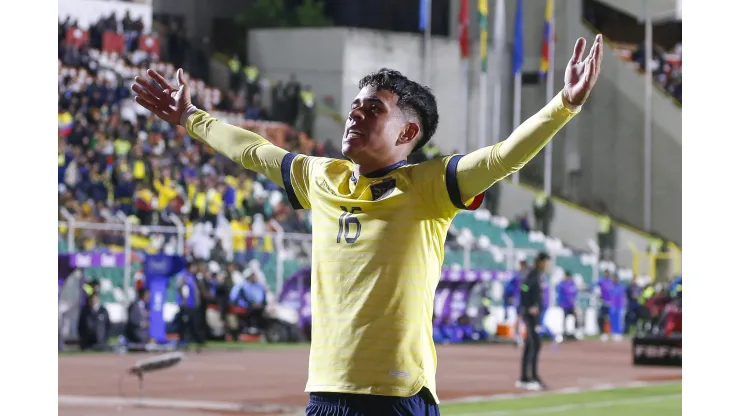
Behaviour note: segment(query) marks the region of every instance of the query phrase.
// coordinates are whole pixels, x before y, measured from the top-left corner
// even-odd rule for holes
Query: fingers
[[[172,112],[164,110],[160,107],[144,99],[140,96],[134,97],[135,102],[143,107],[161,119],[162,119],[171,123],[175,123],[171,120]]]
[[[581,37],[576,41],[573,54],[571,59],[571,63],[575,64],[581,61],[583,56],[583,53],[585,49],[586,42],[585,38]]]
[[[137,83],[132,87],[132,90],[134,86],[139,86],[137,93],[140,91],[145,91],[155,98],[159,101],[165,101],[169,95],[166,91],[148,80],[138,76],[133,80]]]
[[[137,96],[150,103],[153,105],[163,105],[162,100],[151,93],[151,92],[141,85],[137,83],[132,86],[132,90],[137,94]]]
[[[152,69],[148,69],[147,71],[147,75],[148,75],[160,85],[165,89],[167,89],[171,91],[178,89],[177,88],[173,86],[160,74],[156,71]]]
[[[591,48],[587,59],[595,59],[599,50],[601,49],[600,46],[602,43],[603,38],[601,34],[598,35],[597,35],[593,44]]]
[[[177,77],[178,86],[183,86],[185,85],[185,81],[184,72],[181,67],[180,69],[178,69],[176,77]]]
[[[151,112],[161,118],[165,117],[165,112],[160,109],[157,105],[142,98],[141,96],[134,97],[135,102]]]
[[[591,84],[595,83],[597,77],[600,71],[601,62],[603,58],[603,37],[600,33],[596,38],[591,50],[589,54],[589,58],[587,61],[586,78]]]

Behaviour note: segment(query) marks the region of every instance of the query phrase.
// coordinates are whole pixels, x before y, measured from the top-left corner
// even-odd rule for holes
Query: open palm
[[[585,103],[595,84],[600,72],[601,63],[603,56],[603,36],[597,35],[589,53],[584,59],[583,57],[587,41],[583,38],[579,38],[576,42],[573,55],[566,68],[564,81],[565,85],[564,90],[567,101],[572,105],[579,106]]]
[[[136,94],[135,101],[140,105],[153,113],[161,119],[175,125],[180,124],[182,115],[188,107],[192,106],[189,87],[185,80],[184,74],[182,69],[178,69],[176,79],[176,86],[172,86],[163,76],[153,69],[149,69],[147,72],[149,79],[137,76],[132,89]]]

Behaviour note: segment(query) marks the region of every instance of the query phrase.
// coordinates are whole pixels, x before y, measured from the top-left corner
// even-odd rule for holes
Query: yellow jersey
[[[432,333],[433,303],[444,257],[444,242],[453,217],[464,206],[457,188],[456,166],[461,156],[454,156],[413,165],[401,162],[371,174],[354,176],[352,162],[290,154],[283,159],[283,180],[291,205],[297,209],[311,209],[313,225],[312,276],[311,280],[312,339],[306,392],[341,392],[411,397],[426,386],[435,397],[436,356]]]
[[[311,209],[313,226],[312,273],[311,282],[312,338],[306,392],[337,392],[411,397],[426,386],[438,402],[435,379],[436,355],[432,337],[433,300],[443,261],[446,233],[455,214],[463,209],[477,207],[482,199],[479,195],[493,184],[519,169],[536,155],[579,110],[568,106],[562,93],[516,129],[508,139],[463,156],[454,155],[410,166],[403,161],[370,174],[356,175],[353,162],[299,155],[280,149],[255,133],[224,123],[197,109],[186,112],[181,121],[191,135],[246,168],[263,174],[286,189],[292,207]]]

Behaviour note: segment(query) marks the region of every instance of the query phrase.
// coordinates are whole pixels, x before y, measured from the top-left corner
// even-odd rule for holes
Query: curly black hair
[[[398,96],[398,107],[403,111],[407,111],[418,117],[421,123],[421,137],[411,152],[419,151],[432,137],[436,131],[439,120],[436,99],[431,89],[409,79],[398,71],[386,68],[382,68],[377,71],[367,75],[360,80],[359,85],[360,90],[368,85],[378,89],[388,90]]]

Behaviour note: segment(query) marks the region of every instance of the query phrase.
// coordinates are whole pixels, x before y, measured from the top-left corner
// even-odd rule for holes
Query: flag
[[[524,62],[524,47],[523,24],[523,0],[517,0],[516,12],[515,12],[514,35],[513,58],[513,74],[516,75],[521,73]]]
[[[428,1],[430,0],[420,0],[419,5],[420,3],[420,11],[419,20],[419,31],[423,32],[426,28],[427,22],[427,15]]]
[[[547,75],[550,64],[550,45],[554,38],[553,15],[553,4],[554,0],[546,0],[545,19],[541,53],[539,73],[541,79],[547,76]]]
[[[146,35],[142,34],[139,38],[139,49],[146,52],[151,53],[155,53],[153,54],[159,55],[160,49],[159,38],[155,35]]]
[[[70,134],[74,126],[74,120],[72,116],[69,112],[65,111],[64,113],[58,115],[58,131],[60,135],[67,136]]]
[[[123,35],[112,31],[108,31],[103,34],[103,50],[107,52],[114,52],[123,53],[125,50],[125,40]]]
[[[479,0],[478,5],[479,18],[480,34],[480,49],[481,69],[482,73],[487,71],[488,44],[487,46],[488,32],[488,0]]]
[[[89,32],[81,29],[77,28],[70,27],[66,33],[66,44],[79,47],[89,41]]]
[[[458,17],[459,39],[460,54],[461,60],[466,60],[469,56],[469,15],[468,0],[461,0],[461,3]]]

